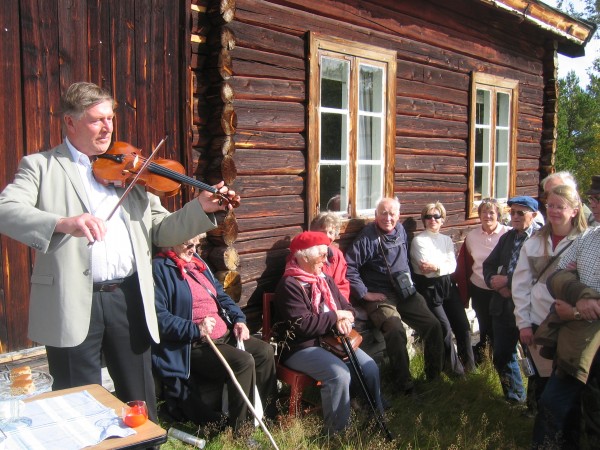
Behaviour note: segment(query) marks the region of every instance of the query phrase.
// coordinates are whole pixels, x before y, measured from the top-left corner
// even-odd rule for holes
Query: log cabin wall
[[[11,0],[2,2],[0,9],[0,62],[0,106],[4,120],[0,121],[0,191],[13,180],[19,160],[25,155],[54,147],[62,141],[60,117],[57,111],[60,95],[72,83],[78,81],[92,81],[110,90],[117,101],[114,139],[128,142],[147,151],[168,133],[170,138],[159,156],[183,160],[184,138],[187,95],[187,70],[189,47],[181,27],[189,16],[190,1],[176,2],[169,0]],[[19,350],[36,345],[27,339],[30,276],[34,254],[24,245],[0,234],[0,252],[2,259],[0,270],[0,353]],[[181,206],[181,195],[164,203],[170,210]]]
[[[239,301],[251,318],[259,313],[262,290],[271,290],[282,274],[290,238],[306,228],[307,106],[308,100],[307,33],[311,31],[397,51],[395,176],[394,191],[402,202],[402,219],[410,232],[423,229],[418,216],[424,203],[440,200],[449,210],[445,230],[458,243],[477,221],[467,218],[469,103],[472,72],[481,72],[518,81],[517,194],[537,196],[541,170],[550,173],[555,143],[556,95],[556,43],[538,28],[483,2],[464,0],[393,1],[389,0],[338,1],[328,0],[206,0],[197,4],[213,12],[204,50],[206,67],[195,66],[194,97],[206,96],[194,111],[195,140],[194,150],[199,162],[197,174],[211,182],[224,178],[243,196],[242,205],[230,220],[229,229],[235,230],[235,240],[222,230],[209,235],[211,262],[217,265],[221,275],[234,272],[241,287]],[[201,22],[192,9],[193,23]],[[341,237],[345,243],[352,235]]]

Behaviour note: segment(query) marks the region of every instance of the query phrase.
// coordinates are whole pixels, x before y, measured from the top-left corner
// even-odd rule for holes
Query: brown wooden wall
[[[92,81],[112,91],[118,104],[115,125],[115,138],[148,150],[168,133],[169,139],[161,156],[182,160],[188,137],[184,122],[191,108],[187,104],[189,85],[187,67],[189,59],[189,43],[183,39],[190,8],[189,1],[155,0],[11,0],[2,2],[0,9],[0,62],[0,105],[3,119],[0,123],[0,190],[12,180],[19,160],[25,155],[53,147],[62,141],[60,119],[57,111],[60,94],[74,81]],[[3,257],[0,272],[0,353],[33,346],[27,339],[29,284],[32,255],[27,247],[0,235],[0,253]],[[174,209],[181,201],[176,197],[166,205]]]
[[[556,114],[551,99],[556,94],[555,47],[542,30],[474,0],[426,0],[416,1],[374,0],[228,0],[205,0],[196,4],[221,14],[218,18],[192,10],[193,23],[205,23],[192,32],[204,35],[204,43],[196,60],[205,64],[196,66],[195,96],[201,99],[194,111],[194,123],[198,125],[193,154],[198,160],[198,174],[216,182],[223,175],[243,197],[243,205],[235,212],[235,236],[226,244],[222,230],[209,236],[217,262],[228,250],[234,264],[222,266],[223,273],[236,273],[242,284],[240,301],[251,315],[260,309],[258,302],[262,289],[272,289],[282,272],[289,239],[306,227],[305,206],[307,71],[307,31],[312,31],[397,51],[398,56],[395,176],[394,190],[402,201],[402,219],[409,230],[423,229],[418,216],[424,203],[440,199],[449,211],[446,231],[458,242],[475,222],[466,220],[470,78],[473,71],[519,80],[517,194],[537,196],[543,140],[546,152],[553,149],[552,126]]]

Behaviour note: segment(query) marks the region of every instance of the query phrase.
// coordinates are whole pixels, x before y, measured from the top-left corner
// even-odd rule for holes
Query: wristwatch
[[[582,317],[579,311],[574,306],[573,311],[575,321],[576,320],[581,320],[582,318]]]

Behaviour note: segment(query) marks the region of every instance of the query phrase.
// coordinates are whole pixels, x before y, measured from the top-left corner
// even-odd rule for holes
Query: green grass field
[[[345,435],[332,438],[320,436],[321,420],[319,414],[308,414],[297,420],[285,415],[280,422],[266,425],[280,449],[443,449],[529,449],[534,420],[526,416],[524,407],[511,405],[504,401],[497,375],[490,361],[486,359],[476,372],[463,379],[450,378],[444,375],[438,380],[431,382],[424,381],[422,356],[418,355],[411,361],[411,370],[417,382],[418,399],[414,400],[401,396],[394,396],[390,385],[391,375],[383,372],[383,394],[393,406],[386,412],[388,427],[395,437],[393,442],[385,441],[377,428],[369,419],[367,407],[353,412],[352,425]],[[205,449],[273,449],[268,438],[260,428],[248,428],[235,438],[229,430],[219,434],[197,427],[190,423],[172,423],[165,421],[160,424],[166,428],[173,426],[208,440]],[[189,449],[194,448],[172,438],[160,448],[166,450]],[[312,396],[318,398],[318,392],[310,392]]]

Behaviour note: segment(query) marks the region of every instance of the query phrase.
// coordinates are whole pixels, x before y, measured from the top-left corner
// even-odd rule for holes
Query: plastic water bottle
[[[168,436],[172,437],[181,441],[188,444],[192,445],[196,448],[203,449],[206,445],[206,441],[203,439],[183,431],[172,427],[168,431]]]

